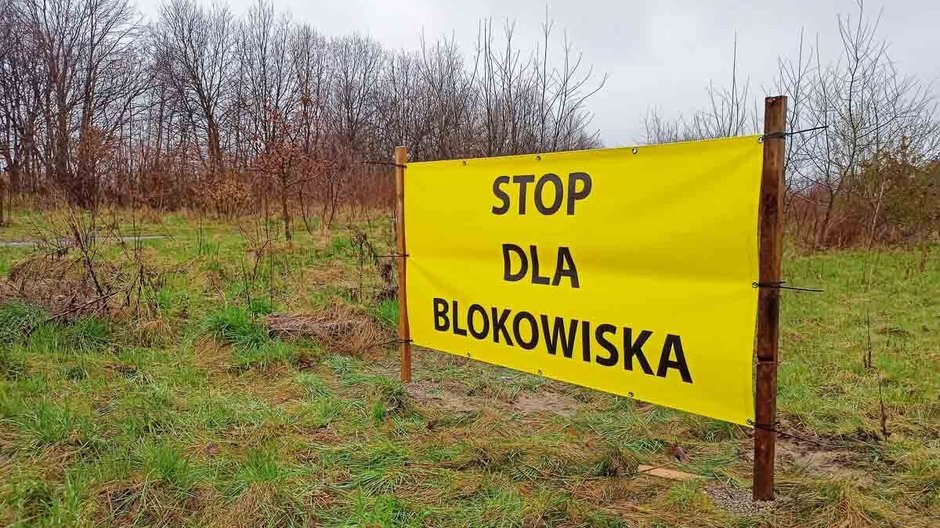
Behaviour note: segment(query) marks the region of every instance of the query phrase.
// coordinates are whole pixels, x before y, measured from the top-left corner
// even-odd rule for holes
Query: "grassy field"
[[[930,526],[940,525],[940,248],[786,255],[783,272],[789,284],[825,288],[825,294],[784,292],[779,393],[780,429],[791,434],[778,447],[778,501],[760,509],[750,503],[751,439],[748,429],[424,350],[415,350],[414,382],[404,387],[398,380],[397,347],[380,343],[395,336],[396,304],[370,301],[383,284],[375,265],[360,266],[360,248],[372,244],[379,255],[389,253],[390,223],[382,216],[311,234],[299,230],[293,243],[257,241],[264,226],[154,215],[138,226],[147,238],[131,260],[120,244],[104,244],[99,257],[117,277],[153,269],[136,305],[123,307],[116,296],[110,316],[57,317],[29,300],[6,300],[0,311],[0,525],[25,526],[791,526],[795,527]],[[270,312],[368,320],[373,346],[361,350],[326,339],[273,337],[263,323]],[[23,263],[44,250],[24,244],[37,231],[23,212],[15,225],[0,230],[0,272],[21,279]],[[676,469],[703,477],[677,482],[639,472],[640,463]],[[133,232],[126,214],[117,220],[124,233]]]

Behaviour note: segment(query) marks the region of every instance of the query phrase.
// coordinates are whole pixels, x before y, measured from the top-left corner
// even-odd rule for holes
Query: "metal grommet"
[[[467,161],[466,160],[462,160],[461,162],[462,166],[466,166],[467,165]]]
[[[537,161],[541,161],[541,155],[536,155],[535,158]]]
[[[634,154],[634,155],[638,153],[638,149],[637,147],[633,147],[632,150],[632,154]]]

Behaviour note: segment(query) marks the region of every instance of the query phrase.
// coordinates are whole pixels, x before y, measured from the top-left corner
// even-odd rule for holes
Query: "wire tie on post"
[[[824,125],[816,127],[794,131],[790,131],[778,132],[761,135],[759,138],[759,143],[766,139],[782,139],[793,135],[827,129],[829,125]]]
[[[393,339],[387,341],[376,343],[371,345],[367,348],[382,347],[392,345],[396,345],[406,343],[413,343],[412,339],[405,339],[407,340],[399,339]]]
[[[394,162],[378,161],[371,160],[367,160],[362,162],[367,165],[376,165],[391,166],[404,169],[408,166],[404,164],[399,164]]]
[[[775,427],[779,422],[772,424],[760,424],[752,420],[748,419],[747,422],[748,424],[757,429],[767,430],[769,431],[778,432]]]
[[[786,286],[784,281],[777,281],[773,282],[752,282],[752,288],[762,288],[779,289],[815,293],[821,293],[825,290],[814,288],[810,288],[790,286]]]
[[[773,432],[782,437],[809,443],[813,444],[820,447],[831,449],[835,446],[821,442],[817,440],[794,434],[783,431],[777,428],[780,424],[779,421],[773,424],[759,424],[752,420],[748,419],[746,423],[756,429],[758,429]]]
[[[402,254],[396,253],[392,253],[394,254],[380,255],[375,255],[376,258],[406,258],[410,256],[408,253]]]

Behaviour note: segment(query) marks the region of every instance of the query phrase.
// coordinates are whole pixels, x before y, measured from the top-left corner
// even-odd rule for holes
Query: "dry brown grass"
[[[330,350],[346,354],[361,355],[394,341],[394,336],[385,328],[378,324],[372,316],[361,309],[339,301],[334,301],[326,308],[317,312],[308,314],[271,314],[265,318],[265,324],[272,334],[282,339],[313,339]]]
[[[0,304],[11,300],[25,301],[41,307],[59,319],[66,320],[77,318],[85,315],[111,313],[118,304],[113,295],[102,295],[97,292],[83,266],[80,258],[50,253],[41,253],[21,261],[11,268],[6,278],[0,281]],[[119,272],[116,267],[109,265],[100,269],[108,278],[115,278]]]
[[[238,495],[231,503],[220,505],[212,512],[205,516],[206,525],[213,528],[252,528],[260,526],[293,526],[298,524],[302,518],[308,517],[318,508],[322,508],[332,503],[333,499],[328,494],[316,492],[304,497],[291,496],[273,483],[260,482],[252,484]]]
[[[174,330],[170,323],[165,320],[158,317],[153,319],[136,321],[133,325],[133,337],[139,343],[145,346],[154,347],[163,346],[169,343],[174,335]]]
[[[193,349],[193,364],[199,368],[215,373],[225,372],[228,368],[229,358],[231,354],[230,350],[222,343],[210,336],[204,336],[195,342]]]
[[[96,506],[93,515],[96,524],[121,527],[126,526],[175,527],[190,524],[203,512],[207,504],[217,502],[216,493],[209,487],[198,487],[183,495],[162,482],[151,480],[141,475],[135,475],[133,478],[105,483],[98,488]]]

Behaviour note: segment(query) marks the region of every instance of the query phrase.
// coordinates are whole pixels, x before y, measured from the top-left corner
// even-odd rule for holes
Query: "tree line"
[[[828,55],[818,41],[809,42],[801,31],[795,56],[779,58],[777,76],[768,92],[788,95],[787,144],[785,164],[787,228],[796,240],[811,248],[935,240],[940,228],[940,123],[932,85],[900,71],[889,55],[889,41],[879,33],[880,14],[871,17],[860,0],[852,14],[836,16],[835,31],[839,38],[834,54]],[[761,132],[763,110],[749,98],[750,79],[740,77],[737,61],[737,43],[735,39],[731,78],[723,85],[709,84],[706,90],[708,105],[686,118],[666,119],[658,111],[650,111],[645,121],[646,141],[651,143],[724,137]]]
[[[13,195],[44,195],[55,192],[79,207],[135,203],[166,209],[188,207],[226,214],[270,206],[280,208],[287,225],[290,208],[318,206],[327,222],[339,204],[353,201],[365,206],[386,202],[391,195],[387,171],[371,170],[362,162],[387,159],[395,145],[408,145],[413,159],[422,160],[590,148],[600,144],[584,102],[604,84],[566,40],[556,41],[551,22],[544,22],[542,39],[531,51],[519,48],[512,24],[481,20],[474,54],[466,58],[450,38],[424,43],[418,51],[388,50],[364,35],[326,37],[307,24],[295,22],[263,0],[238,18],[223,4],[204,5],[193,0],[167,0],[152,23],[144,23],[129,0],[0,0],[0,150],[7,190]]]
[[[154,21],[144,23],[129,0],[0,0],[0,224],[5,196],[63,200],[92,209],[102,203],[170,209],[186,208],[226,215],[259,211],[280,215],[289,238],[292,212],[329,226],[339,206],[367,208],[389,204],[394,190],[387,168],[365,162],[386,160],[395,145],[408,145],[413,160],[426,160],[579,149],[601,146],[585,102],[603,86],[607,77],[595,73],[565,37],[559,39],[546,16],[540,40],[529,48],[520,45],[512,24],[481,20],[473,52],[464,55],[451,38],[422,43],[418,51],[390,50],[365,35],[327,37],[260,0],[240,17],[221,4],[205,5],[195,0],[166,0]],[[838,48],[831,54],[801,33],[795,54],[780,57],[777,78],[761,91],[789,95],[788,131],[806,131],[789,136],[786,161],[788,229],[806,246],[821,247],[935,238],[940,224],[940,126],[930,85],[899,71],[889,55],[888,41],[878,33],[878,17],[868,16],[860,0],[855,14],[837,17]],[[645,123],[647,143],[732,136],[761,131],[761,113],[748,80],[739,73],[735,38],[730,80],[706,86],[707,106],[685,118],[668,119],[650,110]]]

